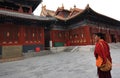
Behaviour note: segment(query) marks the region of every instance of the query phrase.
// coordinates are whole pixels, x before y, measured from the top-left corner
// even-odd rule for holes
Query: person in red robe
[[[95,33],[95,42],[96,42],[95,46],[94,55],[97,60],[98,56],[102,57],[103,61],[102,65],[103,64],[105,64],[108,57],[108,59],[112,64],[112,59],[110,53],[110,49],[108,43],[103,40],[104,37],[102,33]],[[97,67],[97,73],[99,78],[112,78],[111,74],[111,70],[107,71],[101,71],[99,67]]]

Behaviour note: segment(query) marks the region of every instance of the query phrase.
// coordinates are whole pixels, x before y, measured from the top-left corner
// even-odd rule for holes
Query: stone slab
[[[22,55],[22,46],[3,46],[2,49],[2,56],[3,60],[4,58],[8,58],[21,57]]]

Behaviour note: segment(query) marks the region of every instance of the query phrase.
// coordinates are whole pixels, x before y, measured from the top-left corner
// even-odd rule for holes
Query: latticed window
[[[61,38],[62,37],[62,33],[60,31],[58,34],[58,38]]]
[[[25,30],[25,42],[28,43],[37,43],[41,41],[42,33],[41,29],[37,27],[32,28],[34,27],[28,27],[30,28],[26,27]]]
[[[1,27],[1,32],[0,30],[1,35],[0,33],[1,37],[1,42],[0,40],[1,44],[14,44],[18,43],[18,35],[19,37],[18,32],[18,28],[16,27],[11,27],[13,28],[9,27]]]

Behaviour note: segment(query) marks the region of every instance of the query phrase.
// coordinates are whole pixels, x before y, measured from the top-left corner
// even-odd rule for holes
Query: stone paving
[[[34,57],[18,61],[8,62],[4,63],[0,63],[0,78],[98,78],[97,75],[95,63],[95,59],[92,51],[82,51],[78,52],[64,52],[52,54],[44,56],[42,56]],[[113,68],[111,74],[112,72],[112,78],[120,78],[120,49],[118,48],[111,48],[111,53],[113,61]]]

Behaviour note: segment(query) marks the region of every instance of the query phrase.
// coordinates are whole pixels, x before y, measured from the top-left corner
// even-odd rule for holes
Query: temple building
[[[45,43],[44,34],[44,28],[49,25],[53,23],[54,23],[55,19],[51,17],[48,17],[36,16],[32,14],[33,12],[36,8],[41,2],[43,0],[0,0],[0,58],[6,58],[17,57],[22,56],[22,52],[27,52],[34,51],[36,47],[40,47],[41,50],[44,50]]]
[[[56,18],[56,22],[49,27],[49,28],[48,34],[49,32],[48,41],[51,40],[52,42],[52,46],[75,46],[86,45],[90,45],[94,44],[94,39],[93,37],[94,33],[100,32],[104,34],[104,39],[109,43],[116,42],[120,42],[120,21],[118,21],[116,20],[101,14],[96,12],[88,5],[84,8],[86,9],[80,9],[75,6],[72,8],[69,9],[71,10],[64,9],[64,8],[63,4],[62,7],[57,7],[59,8],[55,11],[50,10],[46,9],[46,5],[44,5],[43,7],[42,5],[42,10],[40,15],[46,17],[52,17]]]
[[[75,6],[69,10],[65,9],[63,5],[56,10],[56,11],[49,10],[45,7],[47,6],[42,6],[42,10],[40,16],[37,16],[33,15],[33,12],[36,8],[42,1],[43,0],[0,0],[0,58],[4,59],[5,58],[21,57],[23,52],[24,53],[29,52],[34,52],[37,46],[38,47],[42,50],[52,47],[65,46],[72,46],[89,45],[93,45],[94,41],[93,34],[97,32],[100,32],[104,34],[104,39],[108,42],[110,43],[115,42],[120,42],[120,21],[111,18],[104,15],[98,13],[91,9],[89,5],[87,5],[85,9],[80,9]]]

